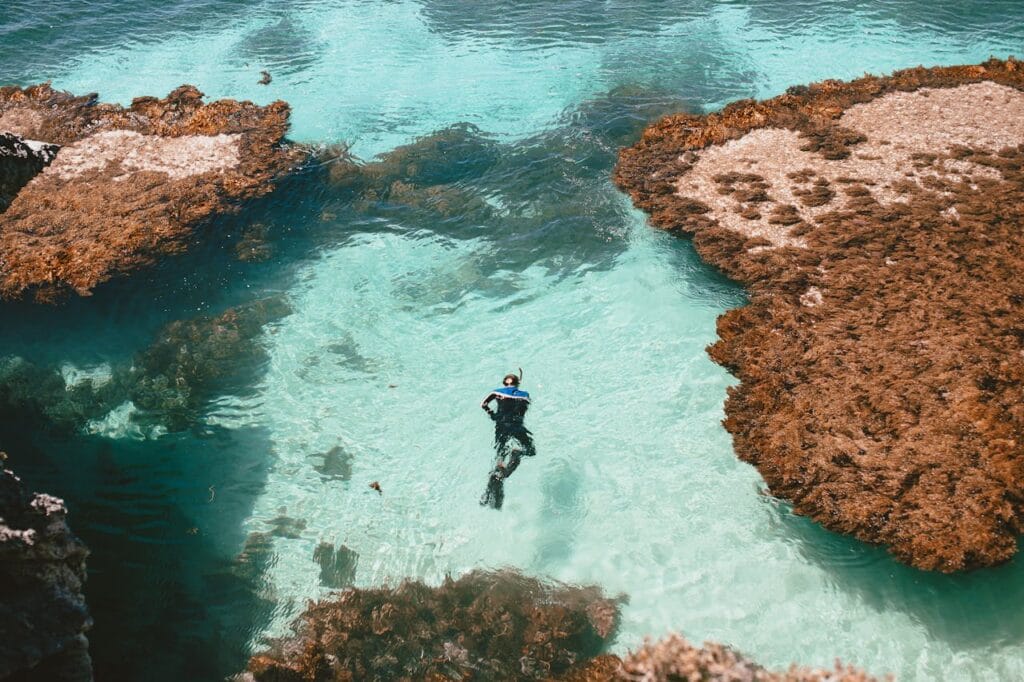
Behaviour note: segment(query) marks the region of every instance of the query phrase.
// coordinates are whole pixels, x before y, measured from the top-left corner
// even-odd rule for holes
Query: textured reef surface
[[[486,680],[490,679],[561,680],[576,682],[710,680],[764,682],[870,682],[873,678],[854,668],[844,668],[837,662],[832,670],[793,667],[782,673],[770,672],[723,645],[708,643],[699,649],[676,634],[646,645],[622,658],[600,653],[616,629],[621,599],[606,599],[597,588],[550,585],[509,570],[492,572],[476,571],[433,588],[410,580],[397,588],[349,589],[332,598],[311,605],[294,625],[295,635],[273,641],[268,651],[253,656],[246,672],[234,678],[239,681],[282,682],[310,680],[321,682],[368,679],[421,680]]]
[[[36,365],[18,356],[0,357],[0,417],[34,424],[43,429],[69,434],[84,430],[102,434],[111,418],[125,417],[139,433],[152,435],[185,430],[197,423],[207,402],[222,390],[245,390],[267,358],[259,337],[265,326],[286,316],[290,311],[283,297],[272,297],[253,301],[228,309],[217,315],[207,315],[171,322],[161,329],[152,343],[129,361],[109,367],[103,372],[77,374],[61,368]]]
[[[750,304],[721,316],[711,356],[742,380],[728,395],[725,422],[740,458],[757,466],[772,492],[829,529],[888,546],[897,559],[923,569],[950,572],[1001,563],[1014,555],[1024,523],[1024,450],[1019,436],[1024,425],[1024,281],[1020,277],[1024,258],[1024,64],[1012,59],[969,66],[906,69],[890,76],[798,86],[767,102],[739,101],[709,116],[672,115],[647,128],[641,141],[621,154],[615,178],[658,227],[690,235],[700,255],[748,288]]]
[[[21,89],[13,86],[0,88],[0,131],[38,148],[60,149],[44,163],[20,164],[0,185],[0,298],[18,298],[30,294],[41,300],[50,300],[69,290],[85,296],[101,282],[151,264],[163,256],[185,251],[196,230],[208,219],[272,189],[274,179],[296,162],[298,152],[281,144],[288,126],[289,106],[280,101],[264,106],[227,99],[205,104],[198,89],[184,85],[163,98],[137,97],[128,108],[97,102],[96,95],[78,96],[53,90],[46,84]]]
[[[42,493],[28,494],[18,476],[4,468],[0,473],[0,678],[24,680],[62,680],[80,682],[92,679],[91,665],[85,633],[92,625],[82,590],[86,575],[85,562],[88,552],[83,543],[72,534],[65,520],[67,511],[62,500]],[[0,461],[7,457],[0,452]]]
[[[349,589],[332,599],[312,604],[295,624],[295,636],[275,641],[269,651],[253,656],[242,679],[264,681],[309,680],[412,679],[420,680],[503,679],[540,680],[564,676],[598,655],[615,630],[618,617],[618,601],[603,597],[599,589],[547,585],[512,571],[487,572],[476,571],[435,588],[410,580],[397,588]]]

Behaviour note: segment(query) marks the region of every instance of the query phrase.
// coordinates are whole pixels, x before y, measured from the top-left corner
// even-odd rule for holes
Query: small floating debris
[[[374,481],[369,484],[369,487],[374,490],[375,490],[380,494],[382,494],[382,489],[378,481]]]

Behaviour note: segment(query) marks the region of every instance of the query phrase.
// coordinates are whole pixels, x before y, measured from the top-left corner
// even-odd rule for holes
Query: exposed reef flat
[[[296,636],[275,641],[269,651],[253,656],[242,679],[268,681],[391,679],[426,680],[499,679],[541,680],[564,676],[597,655],[613,633],[618,619],[618,601],[601,596],[600,589],[551,586],[511,571],[488,572],[476,571],[433,588],[418,582],[406,582],[396,589],[349,589],[331,599],[312,604],[295,625]]]
[[[212,216],[232,209],[239,202],[270,191],[273,179],[290,168],[300,153],[281,144],[288,126],[289,106],[280,101],[264,106],[227,99],[204,104],[201,93],[192,86],[181,86],[165,98],[139,97],[128,107],[97,102],[96,95],[78,96],[53,90],[46,84],[26,88],[0,87],[0,133],[10,133],[28,141],[60,146],[55,157],[19,190],[0,215],[0,298],[16,298],[31,294],[40,300],[51,300],[69,289],[86,296],[97,284],[155,262],[159,257],[184,251],[196,228]]]
[[[772,492],[828,528],[888,546],[898,559],[919,568],[949,572],[1001,563],[1014,555],[1024,523],[1024,277],[1024,64],[1012,59],[969,66],[906,69],[890,76],[798,86],[767,102],[739,101],[712,115],[672,115],[649,127],[638,145],[622,151],[615,178],[658,227],[690,235],[700,256],[746,286],[750,304],[721,316],[710,356],[741,379],[726,401],[726,422],[739,457],[757,466]]]
[[[88,552],[83,543],[71,533],[65,520],[67,511],[62,500],[45,494],[28,494],[18,476],[3,468],[0,472],[0,680],[17,674],[17,680],[64,680],[82,682],[92,679],[91,665],[85,633],[92,624],[82,591],[86,575],[85,562]],[[0,452],[0,462],[6,457]]]
[[[687,680],[771,682],[870,682],[875,679],[859,670],[836,663],[832,670],[792,667],[786,672],[771,672],[723,645],[709,643],[697,648],[676,634],[621,657],[600,653],[617,628],[620,600],[604,597],[598,588],[548,585],[510,570],[493,572],[476,571],[433,588],[410,580],[396,589],[348,589],[330,599],[311,604],[295,624],[295,636],[274,640],[268,650],[252,657],[246,672],[235,677],[238,682],[337,682],[365,679],[427,680],[562,680],[568,682],[609,682],[616,680],[682,681]]]

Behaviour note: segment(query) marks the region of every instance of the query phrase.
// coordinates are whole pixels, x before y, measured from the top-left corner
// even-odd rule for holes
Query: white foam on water
[[[141,425],[135,421],[134,416],[139,413],[137,406],[130,400],[117,406],[101,418],[89,420],[83,429],[87,433],[113,439],[146,440],[159,438],[167,433],[167,429],[161,425],[145,426]]]

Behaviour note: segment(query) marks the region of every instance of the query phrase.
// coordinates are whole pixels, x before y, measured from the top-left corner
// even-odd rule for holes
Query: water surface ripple
[[[123,102],[193,82],[209,96],[288,101],[293,106],[293,139],[324,145],[344,143],[365,162],[436,132],[444,142],[412,163],[384,155],[381,172],[361,188],[330,181],[326,167],[309,169],[240,213],[217,222],[204,246],[132,281],[111,283],[57,311],[25,305],[0,306],[0,355],[18,354],[44,364],[84,367],[127,361],[163,324],[268,295],[285,295],[294,312],[263,330],[268,361],[243,387],[224,387],[192,431],[144,441],[112,419],[104,435],[67,437],[4,423],[0,441],[31,486],[68,497],[72,524],[92,548],[88,598],[97,623],[92,638],[98,679],[217,679],[242,667],[247,649],[285,628],[307,599],[327,593],[312,555],[321,541],[358,552],[355,583],[366,586],[501,565],[628,595],[616,651],[672,629],[729,643],[768,665],[846,661],[905,679],[1024,679],[1024,577],[1020,562],[966,576],[931,576],[895,564],[884,552],[823,531],[767,495],[755,470],[737,461],[719,421],[730,376],[705,357],[718,314],[743,302],[743,292],[700,262],[687,242],[651,230],[608,181],[617,149],[663,112],[711,110],[739,97],[770,97],[795,84],[917,65],[963,63],[1022,52],[1024,8],[1019,2],[651,1],[566,2],[171,0],[9,2],[0,5],[0,81],[24,84],[52,79],[55,86]],[[476,404],[504,372],[521,365],[536,403],[528,418],[540,451],[508,481],[506,509],[499,513],[477,506],[490,462],[490,425]],[[265,263],[239,263],[232,245],[258,222],[274,253]],[[262,69],[274,75],[269,87],[257,84]]]

